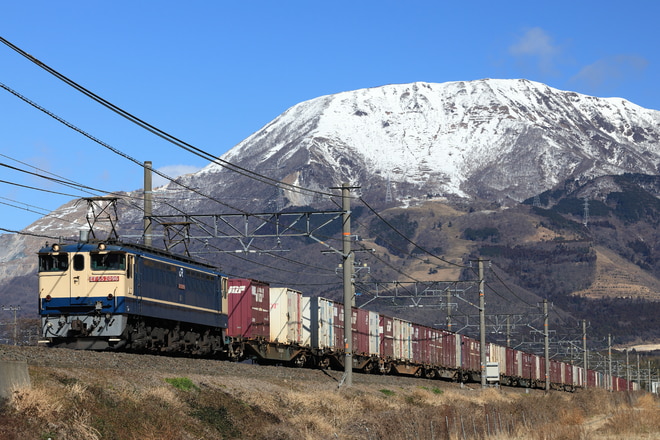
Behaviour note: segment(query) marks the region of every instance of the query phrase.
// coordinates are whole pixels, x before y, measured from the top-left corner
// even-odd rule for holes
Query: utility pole
[[[637,353],[637,381],[640,387],[640,391],[641,389],[641,377],[640,360],[639,353]]]
[[[545,367],[545,391],[549,393],[550,387],[550,370],[549,347],[549,334],[548,311],[548,303],[546,298],[543,302],[544,324],[544,345]]]
[[[486,336],[485,313],[485,298],[484,289],[485,285],[483,260],[481,258],[478,260],[479,282],[479,306],[480,328],[480,352],[481,374],[481,382],[482,388],[487,388],[486,355]]]
[[[631,390],[630,385],[630,373],[629,354],[629,349],[626,348],[625,353],[626,351],[626,376],[627,386],[627,390]]]
[[[152,175],[152,161],[145,161],[144,166],[144,222],[144,242],[145,246],[152,246],[152,215],[153,207]]]
[[[585,376],[587,376],[588,362],[587,340],[586,331],[586,320],[582,320],[583,346],[583,364],[584,372]],[[583,377],[583,382],[586,390],[587,387],[588,377]]]
[[[608,334],[608,370],[609,378],[608,382],[609,390],[613,392],[612,371],[612,360],[611,339],[611,334]]]
[[[450,289],[447,289],[446,294],[447,315],[447,328],[450,333],[452,330],[451,308],[451,293]]]
[[[350,188],[348,183],[342,183],[342,220],[343,226],[342,230],[343,236],[343,246],[342,250],[343,268],[344,326],[345,350],[345,358],[344,363],[345,371],[343,384],[350,387],[352,386],[352,353],[353,349],[352,334],[352,315],[353,293],[352,281],[353,261],[353,255],[351,251],[351,239],[350,218],[351,214],[350,207],[350,198],[349,196]]]

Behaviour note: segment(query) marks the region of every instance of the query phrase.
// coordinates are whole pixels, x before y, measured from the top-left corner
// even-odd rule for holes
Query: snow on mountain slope
[[[529,80],[485,80],[437,84],[421,83],[391,85],[324,96],[295,105],[224,155],[222,159],[281,178],[293,170],[315,165],[336,170],[333,182],[320,182],[302,178],[300,185],[323,186],[336,185],[345,180],[364,185],[361,180],[378,176],[434,194],[521,200],[548,188],[572,176],[576,178],[628,172],[656,173],[660,162],[659,132],[660,112],[645,109],[619,98],[597,98],[558,90]],[[219,171],[219,165],[211,164],[199,173],[199,177]]]

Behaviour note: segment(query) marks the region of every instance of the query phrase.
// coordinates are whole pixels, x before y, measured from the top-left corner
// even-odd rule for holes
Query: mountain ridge
[[[292,107],[222,156],[223,160],[246,163],[257,169],[265,167],[277,177],[283,162],[296,163],[299,169],[295,180],[308,187],[322,187],[318,179],[314,179],[316,162],[337,170],[335,177],[321,174],[322,179],[333,178],[331,187],[347,181],[357,184],[368,182],[370,177],[379,176],[402,189],[402,197],[409,188],[430,193],[464,197],[477,196],[500,202],[508,198],[519,201],[553,186],[572,176],[594,176],[627,172],[656,173],[660,159],[653,147],[660,138],[657,127],[660,120],[660,112],[644,109],[620,98],[595,98],[573,92],[565,92],[526,80],[481,80],[438,84],[420,83],[393,85],[329,95],[304,102]],[[209,164],[201,173],[221,172],[216,164]],[[369,169],[368,176],[359,172]]]

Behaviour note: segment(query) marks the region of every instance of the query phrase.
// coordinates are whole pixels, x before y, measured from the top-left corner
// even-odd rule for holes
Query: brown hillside
[[[577,295],[593,299],[614,298],[636,298],[656,301],[660,299],[660,284],[657,279],[633,264],[617,255],[611,250],[601,247],[595,247],[597,258],[595,280],[589,288],[573,293]]]

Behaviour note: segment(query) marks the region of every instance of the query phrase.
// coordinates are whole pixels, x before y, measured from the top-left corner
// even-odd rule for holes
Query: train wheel
[[[330,359],[327,357],[323,357],[323,358],[319,360],[318,365],[319,368],[324,369],[328,369],[330,365]]]
[[[305,354],[303,353],[293,360],[293,362],[294,366],[299,368],[304,366],[306,363],[307,359]]]
[[[436,377],[437,373],[438,372],[434,369],[432,368],[425,370],[425,377],[430,378],[428,379],[433,379]]]

